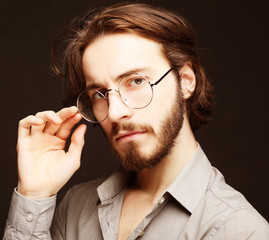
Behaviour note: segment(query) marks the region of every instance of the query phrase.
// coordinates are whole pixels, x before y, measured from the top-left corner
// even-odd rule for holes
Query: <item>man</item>
[[[56,72],[68,81],[66,100],[71,102],[77,99],[77,107],[65,108],[56,113],[49,111],[41,112],[20,121],[18,139],[18,162],[19,178],[18,187],[14,192],[4,239],[138,239],[269,239],[269,225],[246,200],[241,194],[226,184],[220,172],[211,166],[201,148],[194,138],[193,131],[207,122],[213,104],[212,89],[206,78],[194,47],[193,33],[189,24],[182,18],[166,10],[142,4],[120,4],[89,13],[73,22],[63,39],[66,44],[60,66],[53,65]],[[65,145],[73,127],[83,118],[95,124],[100,124],[113,150],[120,160],[122,167],[107,179],[96,180],[73,187],[66,195],[54,214],[56,194],[80,166],[80,157],[84,142],[85,125],[79,125],[72,135],[69,150],[65,152]]]

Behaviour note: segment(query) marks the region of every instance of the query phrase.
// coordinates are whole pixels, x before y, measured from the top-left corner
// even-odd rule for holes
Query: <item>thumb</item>
[[[74,158],[78,160],[80,160],[82,150],[85,142],[84,140],[84,136],[87,128],[86,125],[83,124],[77,127],[77,128],[72,135],[71,140],[70,146],[69,147],[68,152],[72,158]]]

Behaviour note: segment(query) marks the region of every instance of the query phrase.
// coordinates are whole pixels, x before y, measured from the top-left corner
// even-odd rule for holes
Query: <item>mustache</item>
[[[154,131],[153,127],[147,124],[143,124],[129,123],[115,123],[112,127],[111,135],[110,139],[111,139],[115,136],[121,131],[140,131],[154,133]]]

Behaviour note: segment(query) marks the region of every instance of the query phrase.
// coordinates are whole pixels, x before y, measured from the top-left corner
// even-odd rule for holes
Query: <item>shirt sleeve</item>
[[[11,202],[8,218],[6,224],[3,240],[24,239],[29,239],[33,240],[42,239],[51,239],[49,228],[50,228],[54,213],[56,204],[56,195],[49,198],[43,199],[34,200],[26,198],[18,193],[16,190],[14,190]]]
[[[269,226],[265,219],[256,212],[244,209],[240,209],[242,210],[238,210],[232,214],[223,222],[212,239],[215,240],[229,239],[230,240],[269,240]]]

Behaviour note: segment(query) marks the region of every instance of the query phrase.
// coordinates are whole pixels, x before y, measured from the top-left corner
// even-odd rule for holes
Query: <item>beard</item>
[[[164,158],[171,154],[173,150],[175,143],[176,139],[183,124],[185,108],[184,107],[184,101],[180,90],[179,90],[175,101],[173,105],[164,120],[162,121],[160,129],[160,133],[156,134],[152,126],[148,124],[124,123],[117,123],[113,126],[112,133],[108,140],[111,147],[112,151],[120,161],[121,165],[126,171],[131,172],[136,172],[140,171],[144,169],[151,168],[157,165]],[[139,145],[135,141],[131,141],[124,144],[124,151],[121,153],[117,150],[113,141],[113,136],[117,135],[119,131],[123,130],[132,131],[142,131],[152,135],[158,139],[158,143],[152,151],[147,155],[140,150]]]

